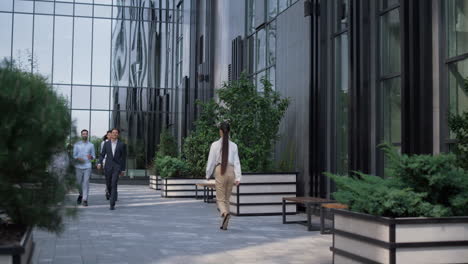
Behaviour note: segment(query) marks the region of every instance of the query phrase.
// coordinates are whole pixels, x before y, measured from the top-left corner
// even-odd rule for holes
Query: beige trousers
[[[229,208],[229,202],[232,191],[233,185],[235,181],[234,167],[232,165],[228,165],[224,175],[221,175],[221,165],[218,165],[215,169],[216,196],[217,205],[219,209],[222,216],[230,211]]]

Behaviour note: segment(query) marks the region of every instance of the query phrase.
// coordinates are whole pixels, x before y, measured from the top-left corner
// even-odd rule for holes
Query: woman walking
[[[220,126],[219,132],[221,137],[219,140],[212,143],[209,154],[206,171],[206,178],[209,179],[213,173],[214,169],[216,186],[216,195],[217,205],[223,219],[219,229],[226,230],[230,219],[229,202],[232,190],[233,184],[239,185],[241,180],[241,167],[238,154],[238,148],[236,144],[229,140],[230,125],[224,121]]]

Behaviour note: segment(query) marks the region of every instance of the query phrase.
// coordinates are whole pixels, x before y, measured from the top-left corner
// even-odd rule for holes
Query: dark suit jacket
[[[104,158],[106,157],[105,168],[106,170],[114,168],[118,169],[120,171],[125,171],[126,169],[126,160],[127,156],[126,149],[126,144],[119,140],[118,139],[115,151],[115,155],[113,155],[112,150],[112,141],[110,140],[106,142],[105,141],[99,160],[99,164],[102,164]]]

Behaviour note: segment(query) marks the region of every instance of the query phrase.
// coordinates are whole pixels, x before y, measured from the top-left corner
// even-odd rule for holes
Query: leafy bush
[[[401,155],[394,149],[388,145],[384,145],[383,149],[388,160],[387,178],[383,179],[379,177],[359,173],[355,176],[340,176],[327,173],[329,177],[335,181],[338,191],[332,194],[336,200],[349,206],[351,210],[380,216],[395,217],[414,217],[423,216],[432,217],[455,216],[468,216],[468,172],[457,166],[457,159],[453,154],[427,155]]]
[[[275,143],[279,139],[278,132],[280,123],[290,103],[289,98],[282,98],[278,92],[272,90],[272,84],[264,78],[261,82],[263,87],[263,92],[258,92],[254,84],[243,75],[239,80],[224,84],[223,88],[217,91],[221,102],[220,113],[223,120],[229,120],[231,127],[231,140],[237,143],[243,170],[253,172],[264,172],[272,170],[272,158],[271,154]]]
[[[159,170],[160,174],[159,175],[163,178],[165,178],[187,176],[189,171],[189,167],[187,163],[183,160],[178,158],[167,156],[163,156],[163,157],[159,159]]]
[[[182,156],[188,163],[191,176],[195,178],[204,178],[205,176],[206,163],[208,158],[211,143],[219,138],[219,131],[216,126],[218,118],[219,105],[213,100],[206,103],[197,102],[201,109],[200,117],[195,122],[195,130],[190,135],[185,138],[182,150]]]
[[[237,143],[243,171],[258,172],[270,171],[273,167],[271,154],[274,145],[278,138],[279,125],[289,104],[289,99],[281,98],[280,94],[272,90],[271,85],[267,80],[262,80],[263,92],[258,92],[254,84],[243,75],[240,79],[229,83],[225,83],[221,89],[217,90],[220,104],[212,100],[206,103],[201,103],[201,115],[195,124],[197,129],[185,139],[183,150],[183,156],[189,163],[192,174],[196,177],[204,177],[207,160],[211,143],[219,138],[217,123],[225,120],[229,121],[231,129],[231,140]]]
[[[50,169],[51,158],[56,157],[60,152],[65,153],[64,149],[71,125],[70,114],[65,99],[57,95],[47,83],[43,77],[20,71],[11,65],[7,67],[0,68],[0,112],[4,113],[0,117],[0,209],[6,212],[14,223],[34,227],[44,228],[50,231],[60,232],[63,226],[62,219],[64,210],[63,203],[67,191],[73,186],[71,178],[63,170],[59,176],[56,170]]]
[[[157,160],[162,158],[165,156],[176,157],[178,156],[177,145],[176,140],[173,135],[169,133],[168,129],[163,129],[160,134],[160,142],[155,153],[155,155],[153,161],[152,168],[155,175],[160,175],[158,163],[159,165],[161,160]]]

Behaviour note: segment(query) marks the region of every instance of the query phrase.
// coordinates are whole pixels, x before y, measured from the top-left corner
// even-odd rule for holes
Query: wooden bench
[[[199,199],[198,193],[199,187],[202,188],[203,188],[203,201],[207,203],[213,203],[215,202],[214,195],[214,191],[216,188],[216,187],[215,183],[198,183],[196,184],[195,185],[196,188],[195,193],[196,199]]]
[[[306,225],[309,231],[321,231],[322,227],[313,226],[311,221],[312,207],[319,206],[329,203],[336,203],[336,201],[323,198],[313,197],[282,197],[282,212],[283,224],[291,224],[293,223]],[[303,204],[306,208],[307,220],[303,221],[286,221],[286,201],[292,202],[298,204]]]
[[[320,230],[321,234],[331,234],[331,228],[326,228],[325,223],[325,216],[327,212],[327,210],[332,209],[348,209],[348,206],[344,204],[338,203],[324,203],[326,204],[321,204],[320,211]],[[334,221],[333,215],[332,217],[332,221]]]

